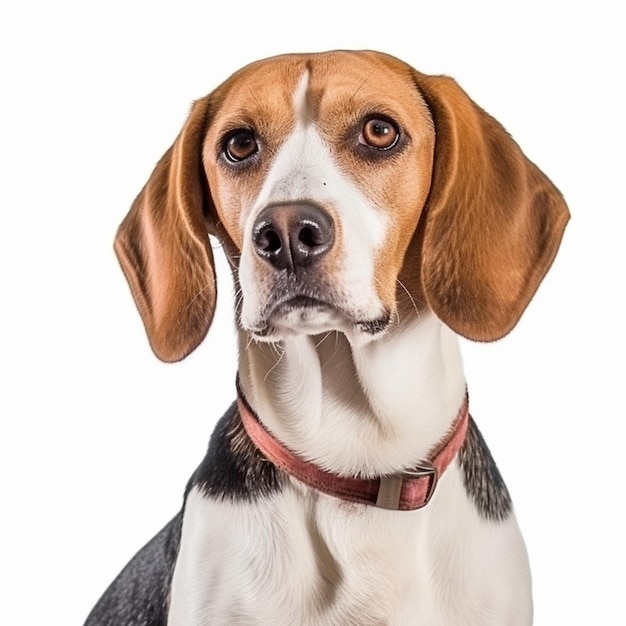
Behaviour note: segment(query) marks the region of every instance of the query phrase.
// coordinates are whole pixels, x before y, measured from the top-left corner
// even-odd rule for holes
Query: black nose
[[[257,218],[253,228],[253,244],[258,255],[279,270],[287,269],[295,271],[315,262],[330,250],[334,241],[334,226],[331,216],[321,208],[315,205],[306,203],[293,203],[272,205],[264,209]]]

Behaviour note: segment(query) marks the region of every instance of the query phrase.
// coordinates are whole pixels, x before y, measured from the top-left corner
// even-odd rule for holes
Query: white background
[[[624,21],[617,2],[438,2],[358,1],[230,2],[230,13],[220,3],[158,2],[4,2],[0,14],[0,341],[3,371],[0,377],[0,588],[2,625],[78,625],[123,564],[178,510],[186,480],[203,455],[213,424],[234,397],[235,358],[230,282],[219,252],[220,302],[216,321],[206,342],[184,362],[166,366],[153,357],[112,248],[113,233],[156,162],[178,133],[192,100],[208,92],[242,64],[281,52],[370,47],[392,53],[425,72],[452,74],[479,104],[503,123],[527,153],[561,188],[574,214],[556,262],[515,332],[497,344],[463,345],[473,412],[512,491],[533,567],[537,625],[624,624],[624,335],[624,61]]]

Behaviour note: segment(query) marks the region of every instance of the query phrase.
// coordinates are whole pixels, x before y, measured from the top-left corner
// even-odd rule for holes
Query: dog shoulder
[[[182,520],[182,512],[174,517],[167,525],[136,554],[107,589],[89,615],[84,626],[119,626],[125,624],[136,626],[165,626],[167,622],[167,608],[171,579],[178,554],[180,543]]]
[[[492,521],[504,521],[512,514],[512,503],[510,495],[503,478],[481,433],[474,420],[470,417],[466,438],[458,457],[463,479],[463,483],[467,494],[476,507],[480,516]]]
[[[262,497],[270,495],[281,490],[283,480],[275,466],[268,461],[254,445],[245,431],[235,403],[234,402],[217,424],[211,438],[206,455],[189,482],[186,495],[194,488],[208,498],[229,500],[235,502],[253,502]]]

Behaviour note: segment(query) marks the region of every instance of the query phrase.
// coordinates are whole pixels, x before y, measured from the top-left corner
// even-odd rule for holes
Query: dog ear
[[[211,324],[216,304],[216,285],[213,258],[208,235],[208,216],[212,213],[211,200],[202,165],[202,143],[206,130],[209,101],[208,97],[196,102],[181,132],[173,145],[160,160],[120,226],[115,241],[115,250],[144,323],[152,349],[161,360],[171,362],[182,359],[195,349],[204,338]]]
[[[524,156],[519,147],[501,125],[476,105],[454,81],[447,77],[427,76],[415,71],[414,79],[430,109],[435,128],[435,150],[431,187],[421,227],[421,276],[427,302],[438,317],[458,334],[477,341],[493,341],[505,335],[515,326],[552,262],[559,246],[569,213],[561,194],[546,176]]]

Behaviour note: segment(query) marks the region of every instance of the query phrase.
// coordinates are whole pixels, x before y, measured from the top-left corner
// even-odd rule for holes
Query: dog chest
[[[180,550],[173,577],[168,626],[202,626],[213,623],[234,624],[372,624],[453,625],[462,614],[464,624],[528,624],[530,616],[506,616],[512,595],[529,595],[524,548],[514,518],[496,524],[481,518],[467,498],[456,469],[443,479],[439,494],[427,509],[410,513],[385,511],[341,502],[289,483],[277,493],[253,502],[207,498],[196,488],[189,493],[186,503]],[[494,585],[501,593],[493,594]]]

